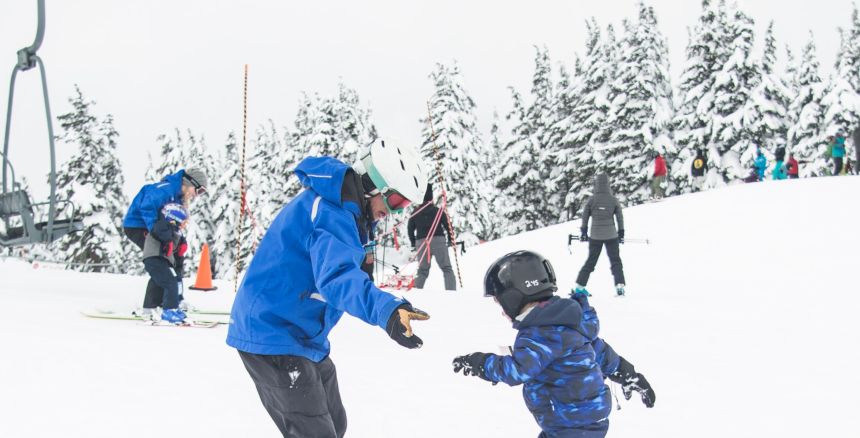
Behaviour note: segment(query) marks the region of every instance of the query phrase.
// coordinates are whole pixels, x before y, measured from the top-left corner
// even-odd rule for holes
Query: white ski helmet
[[[363,151],[353,168],[360,175],[367,174],[375,186],[386,199],[386,203],[391,210],[398,211],[403,208],[389,203],[392,192],[400,195],[413,203],[421,203],[428,183],[421,156],[413,147],[390,139],[376,139]]]

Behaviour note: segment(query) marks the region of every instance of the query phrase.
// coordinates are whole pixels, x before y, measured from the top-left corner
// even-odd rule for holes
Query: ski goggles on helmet
[[[382,192],[382,193],[385,204],[389,211],[393,213],[400,213],[404,208],[408,207],[411,203],[411,201],[396,191],[392,189],[388,189]]]
[[[199,183],[196,179],[185,173],[184,178],[185,178],[190,182],[195,190],[196,195],[202,195],[206,193],[206,188]]]

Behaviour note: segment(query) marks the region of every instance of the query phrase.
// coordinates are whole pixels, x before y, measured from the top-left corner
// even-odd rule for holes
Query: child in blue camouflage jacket
[[[646,407],[654,407],[655,393],[643,375],[635,371],[634,366],[620,356],[602,339],[598,337],[599,323],[595,310],[588,302],[588,292],[575,293],[570,299],[553,296],[557,288],[554,272],[548,260],[533,252],[519,251],[504,256],[491,265],[485,276],[485,296],[493,297],[513,323],[518,333],[511,355],[502,356],[484,353],[475,353],[455,358],[453,363],[455,372],[476,376],[495,383],[502,382],[512,385],[523,384],[523,394],[526,404],[542,430],[540,438],[603,438],[608,430],[608,416],[611,410],[611,396],[604,377],[620,384],[628,401],[634,391],[639,393]]]

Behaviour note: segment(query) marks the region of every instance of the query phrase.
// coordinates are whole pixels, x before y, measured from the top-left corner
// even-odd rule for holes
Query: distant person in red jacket
[[[786,161],[786,166],[789,179],[795,179],[799,178],[799,163],[793,154],[790,154],[787,163]]]
[[[651,183],[652,197],[655,199],[660,199],[664,197],[665,192],[664,187],[664,183],[666,179],[667,171],[666,161],[658,151],[654,161],[654,170]]]

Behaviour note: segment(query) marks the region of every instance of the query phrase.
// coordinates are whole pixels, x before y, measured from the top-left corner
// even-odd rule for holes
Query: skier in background
[[[845,138],[840,135],[833,137],[829,137],[832,139],[831,154],[833,161],[833,175],[835,176],[843,173],[844,160],[846,151],[845,148]]]
[[[369,225],[420,200],[427,182],[419,154],[410,146],[377,139],[352,167],[332,157],[307,157],[297,165],[295,172],[305,189],[280,211],[263,237],[235,296],[226,343],[236,349],[255,386],[265,408],[285,438],[341,438],[346,432],[346,414],[340,396],[335,366],[330,356],[329,334],[345,312],[383,330],[399,345],[412,349],[422,347],[422,340],[412,332],[411,321],[428,319],[429,315],[412,307],[410,303],[377,288],[359,267],[367,255],[362,245],[367,243]]]
[[[701,149],[697,148],[695,156],[691,165],[691,175],[693,179],[693,191],[699,191],[704,188],[706,180],[706,174],[708,170],[707,158]]]
[[[654,162],[654,168],[651,185],[652,197],[655,199],[663,199],[665,191],[663,187],[667,173],[667,168],[665,160],[661,154],[657,152]]]
[[[158,221],[160,213],[167,204],[182,204],[187,209],[193,199],[205,193],[208,182],[207,176],[202,170],[192,167],[164,177],[160,182],[144,185],[135,196],[123,220],[123,230],[126,236],[143,252],[147,236],[151,233],[154,226]],[[144,300],[144,308],[142,316],[147,319],[153,318],[152,308],[160,304],[163,299],[163,289],[151,278],[147,285]],[[177,266],[177,274],[181,279],[183,267]],[[185,303],[180,303],[180,307],[185,307]]]
[[[795,179],[799,178],[799,161],[795,158],[794,154],[790,154],[789,159],[786,164],[787,174],[789,179]]]
[[[150,275],[150,280],[161,288],[161,292],[151,297],[145,297],[143,318],[154,319],[155,309],[160,305],[162,309],[160,320],[173,324],[183,324],[188,316],[179,308],[179,304],[182,299],[181,276],[184,257],[188,247],[183,232],[188,220],[188,211],[183,204],[171,203],[162,208],[160,218],[153,226],[150,233],[146,234],[143,251],[143,261],[146,272]],[[160,296],[162,300],[155,302],[156,296]],[[145,298],[153,300],[148,303]]]
[[[448,247],[453,245],[448,226],[448,216],[443,210],[438,222],[436,219],[441,210],[433,204],[433,195],[432,186],[428,184],[422,205],[414,208],[422,210],[409,218],[407,226],[408,236],[414,252],[418,251],[417,255],[419,266],[415,280],[415,287],[422,290],[430,271],[430,257],[428,257],[428,251],[443,273],[445,289],[449,291],[456,291],[456,281],[449,255]],[[436,227],[431,237],[427,238],[435,222]]]
[[[657,397],[647,379],[598,335],[600,325],[595,309],[588,303],[588,293],[572,292],[570,299],[553,296],[557,288],[555,274],[549,261],[531,251],[519,251],[503,256],[492,264],[485,275],[484,297],[493,297],[518,333],[510,355],[500,355],[477,352],[455,358],[453,362],[454,372],[478,377],[493,383],[502,382],[512,386],[522,384],[524,401],[542,430],[539,438],[603,438],[608,430],[612,401],[610,390],[604,382],[605,377],[621,385],[624,396],[629,400],[634,392],[638,393],[646,407],[652,408]]]
[[[856,127],[858,128],[854,130],[854,134],[852,136],[854,139],[854,154],[855,158],[854,162],[858,164],[855,165],[856,168],[854,169],[855,173],[860,174],[860,127]]]
[[[786,167],[784,163],[785,151],[785,147],[780,146],[776,149],[775,156],[775,162],[774,167],[772,171],[772,178],[775,180],[783,180],[787,178]]]
[[[593,195],[585,204],[583,209],[580,241],[589,241],[589,254],[577,277],[575,290],[580,293],[587,293],[585,287],[595,267],[603,247],[605,246],[609,257],[617,295],[621,296],[625,295],[625,281],[620,253],[619,244],[623,244],[625,233],[623,219],[622,207],[613,195],[610,187],[609,178],[605,173],[598,173],[595,178]],[[588,232],[589,221],[593,216],[590,238]]]
[[[757,181],[763,181],[765,178],[765,173],[767,166],[767,160],[761,150],[757,148],[756,157],[754,161],[754,167],[756,171]]]

